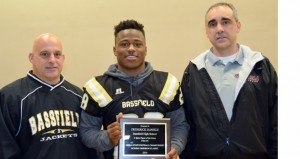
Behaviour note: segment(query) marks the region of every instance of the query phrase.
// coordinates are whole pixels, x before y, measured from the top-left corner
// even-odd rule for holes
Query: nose
[[[220,33],[224,32],[224,29],[222,25],[218,23],[217,26],[217,32]]]
[[[54,54],[52,53],[51,53],[48,59],[51,63],[52,62],[56,60],[56,58]]]
[[[130,44],[128,48],[128,52],[130,53],[135,52],[135,48],[133,44]]]

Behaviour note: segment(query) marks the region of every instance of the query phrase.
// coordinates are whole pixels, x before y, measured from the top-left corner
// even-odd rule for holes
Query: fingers
[[[116,117],[116,121],[120,123],[120,118],[124,117],[123,116],[123,113],[121,111]]]
[[[171,149],[166,156],[165,159],[177,159],[178,157],[177,152],[172,146]]]
[[[118,144],[121,137],[121,128],[119,123],[117,122],[115,122],[113,123],[109,125],[108,124],[107,131],[108,135],[111,142],[113,146],[119,145]]]
[[[118,145],[119,141],[121,138],[121,134],[120,119],[121,118],[123,117],[123,113],[119,113],[116,117],[116,122],[112,123],[113,124],[108,125],[107,130],[108,135],[111,142],[113,146],[114,146]]]

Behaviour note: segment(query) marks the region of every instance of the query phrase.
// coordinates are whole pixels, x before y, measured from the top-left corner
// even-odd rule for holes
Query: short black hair
[[[220,3],[216,3],[211,6],[210,7],[207,11],[205,15],[206,16],[205,19],[207,16],[208,12],[214,8],[221,6],[225,6],[230,8],[231,9],[233,13],[233,17],[234,17],[236,21],[239,21],[237,10],[234,6],[233,4],[224,2],[218,2]]]
[[[114,27],[115,32],[114,30],[114,32],[115,40],[116,38],[118,33],[123,30],[130,29],[135,29],[141,31],[144,37],[145,37],[144,25],[136,21],[137,20],[129,19],[131,20],[126,20],[122,21],[117,25]]]

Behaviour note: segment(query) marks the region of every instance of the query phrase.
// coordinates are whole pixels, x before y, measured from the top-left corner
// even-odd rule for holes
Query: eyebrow
[[[230,18],[223,17],[221,20],[225,20],[232,21]]]
[[[126,39],[122,40],[118,41],[120,42],[130,42],[130,40]],[[133,39],[133,42],[142,42],[142,40],[138,39]]]
[[[221,20],[222,21],[226,20],[231,21],[232,21],[230,18],[222,17]],[[209,24],[213,22],[216,22],[216,19],[213,19],[207,22],[209,23],[206,24]]]

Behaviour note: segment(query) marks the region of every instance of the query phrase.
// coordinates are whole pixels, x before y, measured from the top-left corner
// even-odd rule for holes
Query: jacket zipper
[[[227,136],[226,141],[226,143],[229,147],[229,138]]]

